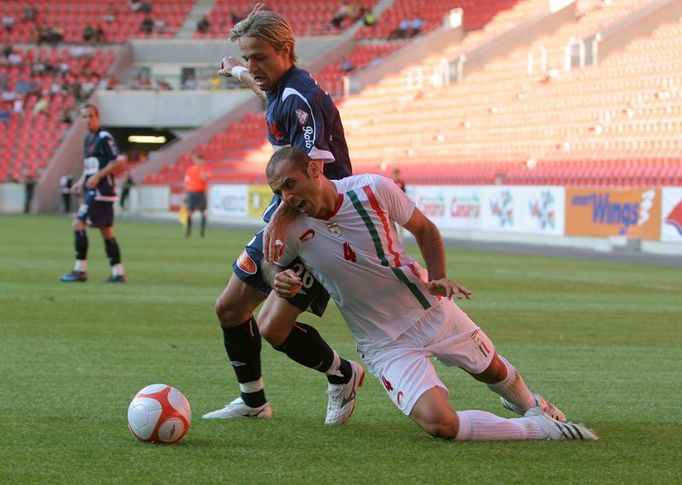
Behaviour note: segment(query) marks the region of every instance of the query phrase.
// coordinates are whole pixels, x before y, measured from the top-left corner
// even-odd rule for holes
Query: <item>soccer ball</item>
[[[191,410],[188,400],[179,390],[169,385],[161,384],[152,384],[142,389],[135,395],[128,408],[127,416],[129,429],[135,438],[143,442],[164,443],[177,443],[182,439],[190,428],[191,420]]]

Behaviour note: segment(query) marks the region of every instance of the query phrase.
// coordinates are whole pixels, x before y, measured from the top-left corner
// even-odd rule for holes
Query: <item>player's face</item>
[[[239,39],[239,44],[243,58],[246,62],[249,73],[254,77],[255,83],[260,89],[267,92],[273,90],[277,82],[283,74],[291,68],[292,63],[289,57],[289,49],[285,46],[278,50],[270,44],[258,37],[244,36]]]
[[[92,133],[96,132],[99,128],[100,124],[99,116],[96,111],[91,108],[83,108],[81,111],[81,115],[86,124],[88,131]]]
[[[297,168],[293,168],[290,163],[282,163],[278,168],[271,178],[269,179],[269,183],[274,193],[278,194],[284,202],[300,212],[312,217],[319,215],[321,208],[321,196],[316,177],[311,176],[311,172],[316,168],[309,165],[305,173]]]

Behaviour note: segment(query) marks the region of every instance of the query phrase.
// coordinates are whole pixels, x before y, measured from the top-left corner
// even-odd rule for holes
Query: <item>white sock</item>
[[[257,380],[245,383],[239,383],[240,391],[247,394],[256,392],[260,391],[264,389],[264,382],[262,377]]]
[[[495,384],[487,384],[488,388],[494,392],[520,407],[524,412],[533,407],[537,406],[536,400],[528,388],[520,374],[517,371],[506,359],[498,355],[499,359],[506,365],[508,376],[502,381]]]
[[[113,266],[112,267],[112,276],[114,276],[115,277],[120,275],[124,275],[124,269],[122,263],[120,263]]]
[[[532,417],[506,419],[484,411],[474,410],[456,412],[459,418],[459,429],[456,438],[459,441],[517,440],[530,440],[547,439],[547,436],[538,422]]]
[[[343,377],[343,376],[340,370],[340,365],[341,361],[340,357],[336,351],[333,351],[333,361],[330,367],[325,372],[326,375],[336,376],[339,377]]]
[[[75,259],[74,271],[79,271],[86,272],[87,270],[87,260],[81,260]]]

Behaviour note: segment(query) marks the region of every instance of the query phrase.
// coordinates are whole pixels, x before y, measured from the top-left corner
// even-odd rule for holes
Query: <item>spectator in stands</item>
[[[130,0],[129,3],[129,9],[134,12],[139,12],[142,5],[142,1],[140,0]]]
[[[211,175],[210,171],[205,165],[204,158],[201,153],[195,153],[193,159],[194,163],[186,171],[184,179],[186,196],[185,197],[185,206],[187,210],[186,232],[185,236],[190,238],[192,229],[192,216],[194,212],[198,210],[201,215],[200,237],[204,238],[207,219],[207,204],[206,191],[208,187],[208,181]]]
[[[13,15],[9,14],[5,14],[2,19],[3,27],[7,32],[11,32],[12,31],[14,27],[15,19]]]
[[[390,32],[386,40],[404,39],[408,37],[408,33],[411,27],[411,21],[408,19],[402,19],[399,24],[397,28]]]
[[[38,9],[35,5],[31,4],[27,4],[24,8],[22,19],[22,21],[29,22],[33,22],[37,19],[38,13]]]
[[[49,99],[38,94],[38,98],[35,104],[34,104],[32,112],[33,116],[36,116],[40,114],[44,114],[47,115],[49,110]]]
[[[192,73],[188,73],[182,84],[182,89],[187,90],[194,90],[198,88],[198,82],[194,74]]]
[[[173,89],[171,85],[163,78],[158,78],[156,81],[157,89],[161,91],[172,91]]]
[[[154,22],[151,16],[149,15],[145,15],[140,27],[140,31],[146,34],[150,34],[153,32],[154,28]]]
[[[416,17],[409,21],[409,27],[407,33],[407,37],[413,37],[419,35],[424,25],[424,20],[418,17]]]
[[[88,132],[84,141],[84,167],[82,176],[72,187],[72,193],[82,192],[83,200],[73,220],[74,242],[76,258],[73,271],[60,277],[61,282],[87,282],[87,263],[88,241],[86,230],[87,225],[99,228],[104,241],[105,251],[110,263],[112,273],[106,282],[115,283],[125,283],[126,279],[121,259],[120,249],[115,237],[113,204],[116,198],[114,174],[126,165],[126,158],[119,152],[115,141],[111,134],[101,128],[99,113],[95,105],[87,104],[81,109],[81,115],[86,124]]]
[[[71,110],[68,108],[64,108],[62,112],[62,114],[59,120],[60,122],[66,124],[66,125],[70,125],[74,122],[73,121],[71,114]]]
[[[49,31],[47,39],[47,43],[54,47],[60,43],[64,41],[64,31],[62,27],[58,26],[57,27],[53,27],[49,29]]]
[[[62,199],[62,205],[64,213],[70,213],[71,209],[71,188],[73,184],[73,177],[69,174],[65,174],[60,177],[59,181],[60,191]]]
[[[209,32],[211,25],[207,17],[208,16],[202,16],[202,17],[197,24],[196,28],[197,32],[201,33],[205,33]]]
[[[161,34],[166,32],[168,26],[166,20],[164,19],[157,19],[155,20],[154,21],[154,27],[156,32]]]
[[[330,22],[332,26],[336,28],[340,28],[344,21],[348,19],[354,21],[359,13],[358,6],[350,2],[350,0],[344,0],[332,17]]]
[[[371,9],[367,9],[363,17],[363,24],[366,26],[371,27],[376,25],[378,19],[376,15]]]
[[[342,71],[347,73],[352,71],[356,68],[348,57],[344,57],[341,62],[340,64],[340,68]]]
[[[87,43],[92,42],[95,34],[95,31],[91,24],[86,24],[84,27],[82,37],[83,41]]]
[[[22,95],[17,95],[13,101],[13,112],[18,115],[23,115],[24,113],[24,96]]]
[[[105,33],[103,27],[99,24],[94,30],[93,41],[98,44],[102,44],[106,42]]]
[[[36,28],[35,35],[35,42],[39,47],[43,43],[47,43],[49,39],[50,30],[48,26],[44,25],[40,25]]]

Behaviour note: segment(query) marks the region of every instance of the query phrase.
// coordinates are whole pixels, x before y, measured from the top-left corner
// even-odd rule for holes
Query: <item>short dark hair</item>
[[[81,109],[92,109],[98,117],[100,114],[98,109],[94,104],[90,103],[85,103],[87,104],[83,105]]]
[[[288,162],[292,163],[293,167],[306,174],[307,165],[311,160],[306,151],[298,147],[288,146],[279,149],[273,153],[266,167],[266,176],[268,180],[271,178],[277,168],[282,164]]]

